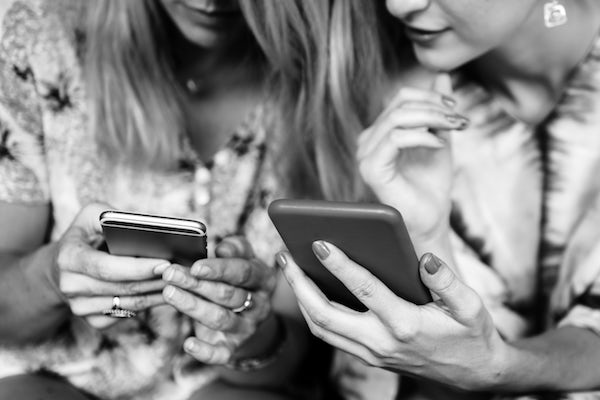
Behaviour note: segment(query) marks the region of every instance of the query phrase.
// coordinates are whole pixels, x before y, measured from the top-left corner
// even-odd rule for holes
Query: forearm
[[[56,273],[51,266],[54,258],[55,245],[51,244],[42,247],[29,255],[21,256],[2,254],[0,260],[0,343],[20,345],[44,340],[49,337],[63,324],[70,314],[68,308],[59,294],[58,290]]]
[[[600,337],[596,334],[586,329],[574,327],[561,327],[538,336],[517,341],[508,345],[500,375],[497,378],[495,385],[498,391],[509,392],[519,392],[554,391],[563,392],[600,389]]]
[[[221,368],[221,378],[228,382],[233,384],[247,386],[276,388],[286,386],[298,372],[306,357],[309,352],[310,332],[304,323],[290,317],[280,316],[283,327],[277,327],[278,323],[274,317],[268,319],[259,329],[256,333],[236,355],[236,357],[262,357],[265,351],[269,352],[273,350],[273,343],[277,343],[281,339],[278,335],[285,335],[280,347],[276,351],[273,361],[261,368],[251,371],[240,371],[226,367]]]

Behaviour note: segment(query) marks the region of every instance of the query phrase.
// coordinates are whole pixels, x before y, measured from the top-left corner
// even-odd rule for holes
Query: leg
[[[18,399],[23,400],[92,400],[80,392],[70,384],[59,379],[50,376],[30,374],[32,375],[19,375],[0,379],[0,400]]]

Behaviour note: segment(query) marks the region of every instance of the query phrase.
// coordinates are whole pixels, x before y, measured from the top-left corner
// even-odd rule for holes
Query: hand
[[[467,390],[488,390],[503,369],[507,347],[495,329],[492,319],[477,294],[459,280],[448,266],[429,253],[422,257],[420,264],[421,280],[440,300],[419,307],[396,296],[385,285],[366,270],[352,261],[341,251],[329,243],[315,242],[314,246],[325,246],[315,251],[324,266],[338,278],[369,310],[363,313],[352,310],[339,304],[330,302],[314,283],[307,278],[288,253],[279,253],[278,262],[296,295],[302,312],[313,334],[332,345],[358,357],[368,364],[401,373],[415,375]]]
[[[450,193],[452,178],[452,166],[448,130],[464,129],[468,123],[468,119],[453,112],[454,102],[450,96],[451,90],[450,77],[441,74],[435,82],[433,91],[405,88],[401,89],[393,100],[372,125],[359,136],[357,158],[361,175],[377,196],[381,202],[393,206],[402,213],[410,233],[414,238],[427,240],[439,230],[440,224],[447,224],[450,208]]]
[[[199,361],[209,364],[224,364],[232,360],[234,355],[239,353],[240,349],[257,330],[259,326],[271,315],[271,297],[276,285],[276,270],[267,266],[255,257],[247,240],[235,237],[226,239],[217,246],[216,253],[218,257],[230,257],[199,260],[190,268],[173,265],[164,272],[163,279],[169,284],[163,292],[166,301],[195,321],[195,337],[188,338],[184,344],[184,349]],[[252,306],[248,309],[237,313],[232,310],[242,306],[247,298],[251,292]]]
[[[165,285],[160,276],[170,263],[164,260],[114,256],[96,249],[102,240],[101,227],[99,221],[99,214],[110,207],[99,204],[92,204],[83,208],[58,243],[58,249],[55,263],[58,268],[58,281],[60,291],[64,294],[73,314],[84,318],[93,326],[99,329],[108,327],[120,320],[103,315],[102,311],[112,307],[113,296],[119,296],[122,308],[135,311],[139,311],[164,303],[161,292]]]

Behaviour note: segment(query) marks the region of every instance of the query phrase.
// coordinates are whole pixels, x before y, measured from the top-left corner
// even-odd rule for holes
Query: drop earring
[[[563,25],[567,22],[567,14],[566,9],[563,4],[560,3],[559,0],[553,0],[544,4],[544,20],[546,28],[552,28]]]

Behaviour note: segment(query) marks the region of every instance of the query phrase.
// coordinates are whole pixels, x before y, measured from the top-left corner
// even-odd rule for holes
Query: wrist
[[[493,356],[489,363],[490,368],[488,370],[483,385],[480,389],[487,391],[500,392],[508,392],[514,389],[510,376],[518,370],[520,354],[519,356],[519,350],[504,341],[500,338],[497,339],[501,342],[497,347],[497,350],[493,351]]]

